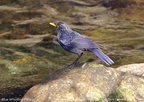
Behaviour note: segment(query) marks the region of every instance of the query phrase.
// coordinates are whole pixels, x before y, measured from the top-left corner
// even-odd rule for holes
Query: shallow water
[[[1,72],[0,70],[1,75],[0,79],[1,83],[2,83],[0,87],[2,91],[1,90],[2,97],[7,96],[16,97],[20,97],[16,91],[17,94],[13,93],[12,95],[7,95],[7,92],[16,88],[19,90],[27,89],[27,87],[31,86],[41,81],[52,71],[56,69],[65,67],[71,63],[77,58],[77,54],[70,53],[62,49],[60,45],[56,43],[52,42],[45,42],[41,42],[31,46],[23,45],[21,45],[1,44],[0,56],[1,60],[0,62]],[[115,65],[110,66],[112,67],[116,67],[127,64],[134,63],[140,63],[144,62],[144,57],[143,59],[144,53],[143,54],[144,48],[144,37],[143,33],[144,33],[143,29],[139,29],[139,28],[133,30],[121,30],[117,29],[117,30],[118,31],[105,28],[100,28],[102,29],[88,29],[85,31],[79,31],[84,35],[90,38],[95,41],[99,44],[105,47],[101,50],[115,61]],[[89,52],[85,52],[81,59],[80,60],[81,63],[85,63],[89,61],[95,61],[99,64],[100,63],[105,65],[104,63],[93,54]],[[4,90],[3,89],[5,88],[5,92],[3,92]]]

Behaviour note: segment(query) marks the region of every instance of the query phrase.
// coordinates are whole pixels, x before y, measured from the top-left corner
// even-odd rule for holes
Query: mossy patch
[[[96,67],[103,67],[105,65],[94,63],[96,62],[92,62],[88,64],[91,66]]]
[[[111,101],[114,102],[127,102],[124,98],[122,94],[121,94],[119,90],[116,90],[115,92],[109,95],[108,100],[111,102]]]
[[[86,95],[88,100],[91,102],[96,102],[100,100],[102,100],[103,101],[104,100],[105,100],[106,96],[105,96],[103,92],[102,92],[98,89],[94,87],[90,87]],[[105,102],[107,101],[104,101]],[[101,101],[100,101],[100,102],[101,102]]]
[[[134,91],[131,89],[125,86],[121,86],[118,90],[119,90],[121,94],[124,98],[126,100],[132,102],[137,102],[134,96],[135,96]]]

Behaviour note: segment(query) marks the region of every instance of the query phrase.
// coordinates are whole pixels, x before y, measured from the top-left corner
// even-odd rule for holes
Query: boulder
[[[135,75],[139,76],[143,76],[144,78],[144,69],[143,71],[144,67],[144,63],[137,63],[139,64],[134,64],[124,65],[117,68],[117,70],[124,72],[125,72]]]
[[[47,77],[44,80],[44,81],[39,84],[32,87],[24,96],[21,101],[22,102],[98,102],[103,101],[101,102],[116,101],[130,101],[135,102],[139,101],[140,102],[144,101],[144,79],[133,75],[116,70],[110,67],[106,67],[101,65],[98,65],[93,62],[80,66],[72,69],[71,70],[67,68],[59,69],[53,72]]]

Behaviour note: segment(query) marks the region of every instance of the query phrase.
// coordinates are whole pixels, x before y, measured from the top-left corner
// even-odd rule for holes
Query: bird
[[[48,23],[53,26],[57,29],[58,32],[57,37],[58,44],[59,43],[62,47],[64,49],[72,53],[78,54],[78,56],[76,60],[71,64],[69,65],[71,69],[72,68],[78,64],[78,60],[80,59],[84,52],[84,51],[88,51],[93,53],[94,54],[100,59],[107,65],[111,65],[114,64],[114,61],[111,59],[100,50],[102,48],[104,48],[102,46],[97,44],[97,43],[86,37],[75,31],[71,29],[67,23],[60,21],[59,22],[53,23]]]

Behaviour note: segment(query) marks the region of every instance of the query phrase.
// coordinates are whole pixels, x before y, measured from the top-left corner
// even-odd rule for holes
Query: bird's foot
[[[71,69],[80,64],[78,63],[80,62],[75,62],[77,63],[73,63],[69,65],[68,64],[68,69]]]

